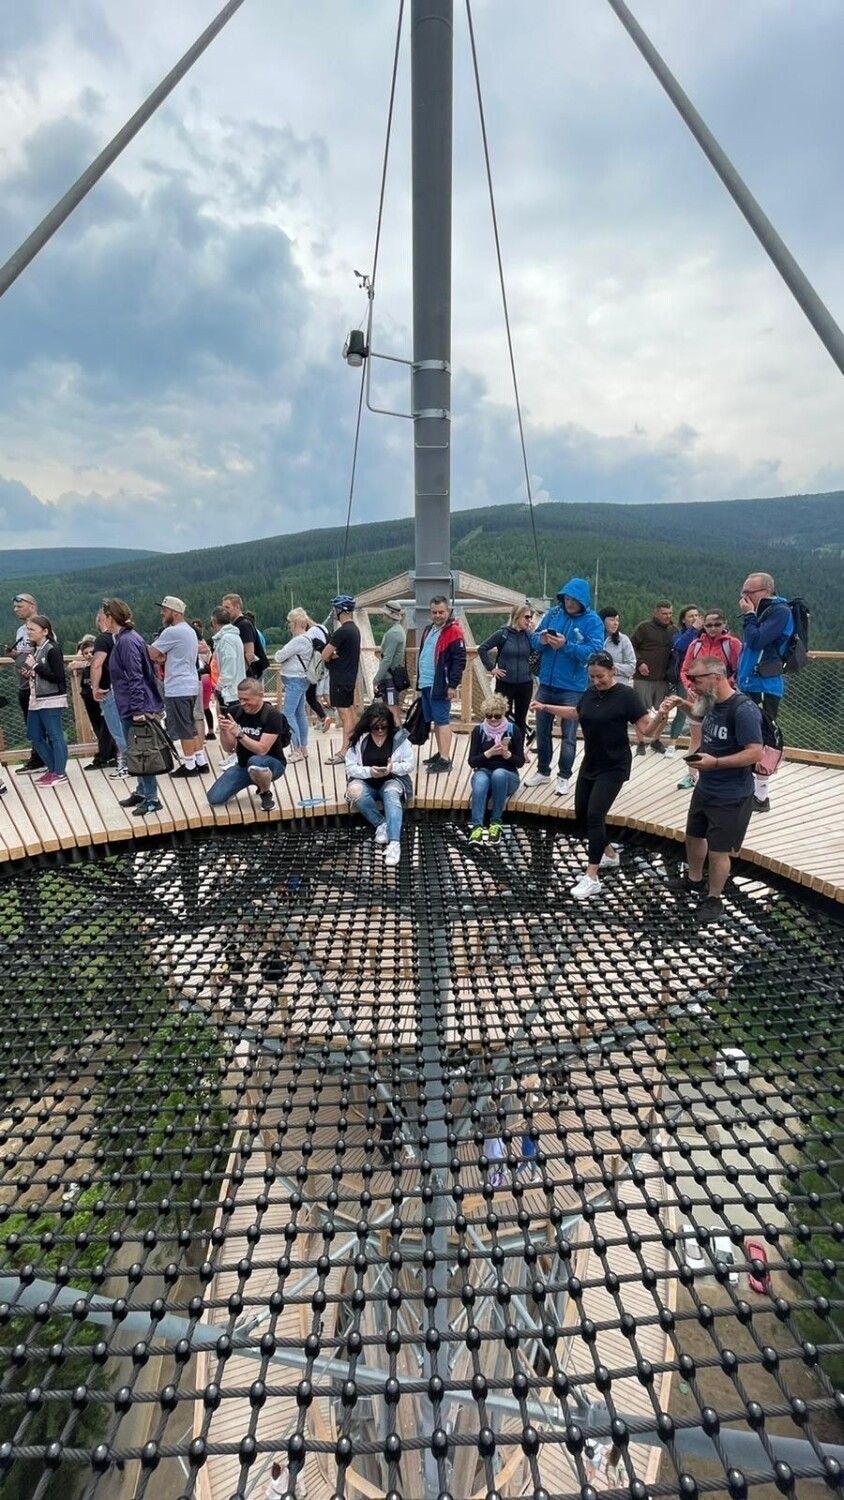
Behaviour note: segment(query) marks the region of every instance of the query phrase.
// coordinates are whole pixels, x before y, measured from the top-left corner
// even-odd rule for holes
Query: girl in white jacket
[[[412,795],[413,749],[405,731],[397,727],[386,704],[376,701],[366,709],[352,731],[345,761],[347,779],[347,799],[352,807],[357,809],[375,829],[375,843],[386,846],[385,865],[396,866],[399,862],[403,809]]]

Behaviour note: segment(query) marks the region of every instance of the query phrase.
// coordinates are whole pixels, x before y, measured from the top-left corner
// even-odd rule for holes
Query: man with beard
[[[690,759],[699,773],[689,810],[686,828],[687,873],[669,880],[669,888],[679,893],[704,896],[704,864],[709,856],[708,891],[696,909],[697,922],[704,925],[717,920],[723,912],[722,893],[731,869],[731,856],[740,850],[750,820],[754,791],[754,767],[762,755],[762,722],[759,708],[748,698],[730,686],[724,656],[699,656],[690,666],[687,675],[696,692],[695,712],[703,714],[700,751]],[[672,706],[693,707],[674,697],[667,699],[658,712],[665,717]]]

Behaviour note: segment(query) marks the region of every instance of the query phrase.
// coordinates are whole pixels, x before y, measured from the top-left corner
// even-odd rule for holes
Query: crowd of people
[[[689,751],[679,788],[693,792],[686,830],[688,869],[675,885],[679,892],[699,898],[699,920],[717,917],[732,854],[741,847],[751,815],[769,807],[768,778],[760,768],[763,739],[761,710],[775,720],[784,691],[783,659],[794,624],[791,607],[767,573],[748,576],[738,599],[740,627],[732,633],[724,609],[686,605],[674,621],[672,603],[662,599],[628,637],[614,605],[595,612],[588,581],[571,577],[539,620],[527,600],[477,649],[491,686],[468,744],[471,779],[470,843],[499,841],[506,808],[529,758],[537,760],[525,784],[569,795],[580,729],[584,747],[574,792],[575,822],[587,843],[587,867],[571,893],[580,901],[600,894],[602,873],[618,867],[621,855],[606,833],[608,813],[632,769],[633,753],[676,754],[678,738],[688,723]],[[354,597],[339,593],[324,624],[293,607],[287,617],[290,639],[275,655],[283,692],[282,708],[266,701],[262,678],[270,665],[264,636],[236,593],[227,593],[212,613],[210,630],[188,617],[185,600],[169,594],[160,601],[161,628],[149,643],[136,631],[130,606],[119,598],[104,599],[92,632],[77,644],[82,696],[96,737],[96,754],[84,769],[124,781],[132,771],[138,782],[120,802],[140,819],[160,811],[157,771],[134,750],[138,726],[163,719],[168,739],[182,751],[172,777],[211,777],[206,743],[219,735],[222,756],[217,777],[206,785],[208,802],[218,807],[250,787],[264,812],[274,810],[273,783],[309,754],[310,714],[325,729],[335,714],[342,738],[327,764],[345,769],[348,804],[370,824],[389,868],[400,861],[402,818],[413,792],[414,748],[403,720],[403,695],[410,686],[401,602],[388,601],[372,700],[359,715],[354,707],[362,652]],[[47,791],[67,781],[68,748],[62,723],[68,691],[64,657],[51,622],[31,594],[18,593],[12,603],[18,626],[12,653],[31,753],[15,771]],[[452,712],[468,662],[464,632],[448,598],[440,594],[430,603],[430,620],[420,637],[417,666],[418,717],[433,730],[435,750],[422,764],[430,777],[452,770],[454,743]],[[555,722],[561,727],[556,777],[552,773]]]

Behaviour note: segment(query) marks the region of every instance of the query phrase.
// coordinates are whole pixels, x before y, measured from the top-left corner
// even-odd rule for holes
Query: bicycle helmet
[[[356,606],[355,598],[347,594],[341,594],[332,599],[331,604],[332,609],[337,612],[354,613]]]

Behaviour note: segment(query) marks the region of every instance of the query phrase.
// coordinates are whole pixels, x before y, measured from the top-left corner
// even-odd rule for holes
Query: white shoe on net
[[[388,837],[386,822],[383,822],[375,829],[374,842],[379,845],[385,845],[389,842]]]
[[[608,856],[605,852],[599,863],[599,870],[604,869],[616,869],[620,867],[621,860],[618,850],[614,849],[613,856]]]
[[[580,901],[586,900],[601,894],[602,888],[601,881],[585,873],[572,889],[571,893],[574,898]]]
[[[392,841],[387,844],[384,863],[388,866],[393,867],[398,865],[400,861],[401,847],[399,841]]]

